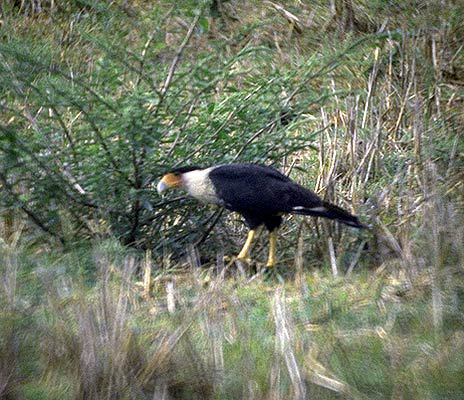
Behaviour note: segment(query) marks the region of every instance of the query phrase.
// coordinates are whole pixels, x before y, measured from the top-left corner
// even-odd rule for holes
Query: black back
[[[316,207],[323,203],[316,194],[294,182],[289,178],[274,168],[255,164],[231,164],[217,167],[212,170],[209,175],[218,196],[222,201],[225,207],[242,214],[250,226],[254,227],[264,223],[269,220],[271,216],[276,216],[282,213],[291,212],[294,206]]]

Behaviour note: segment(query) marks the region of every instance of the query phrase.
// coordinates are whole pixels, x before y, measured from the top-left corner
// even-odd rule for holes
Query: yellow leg
[[[256,230],[250,230],[248,233],[247,239],[242,249],[238,255],[237,258],[239,260],[246,260],[248,256],[249,250],[250,252],[251,245],[256,233]]]
[[[276,258],[275,256],[276,252],[277,236],[277,231],[275,230],[269,233],[269,253],[268,260],[266,266],[267,267],[274,267],[276,262]]]

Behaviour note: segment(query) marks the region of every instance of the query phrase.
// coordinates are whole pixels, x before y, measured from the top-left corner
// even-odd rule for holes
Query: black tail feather
[[[301,207],[295,207],[292,212],[295,214],[308,215],[316,217],[322,217],[330,219],[334,219],[341,223],[345,224],[352,227],[359,228],[366,228],[366,226],[361,223],[357,217],[353,215],[341,208],[328,202],[322,201],[322,204],[319,206],[311,208]]]

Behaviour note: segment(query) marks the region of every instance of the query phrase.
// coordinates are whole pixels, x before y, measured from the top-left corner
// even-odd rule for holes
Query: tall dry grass
[[[419,211],[421,224],[416,228],[414,237],[403,237],[395,258],[387,256],[378,270],[369,274],[353,273],[348,276],[306,272],[305,259],[299,259],[294,277],[281,284],[267,281],[260,275],[228,278],[216,268],[202,269],[193,263],[184,274],[164,272],[154,275],[148,299],[138,281],[146,261],[133,256],[115,257],[102,245],[97,246],[87,255],[98,271],[92,286],[70,271],[76,266],[62,258],[58,264],[36,254],[34,259],[16,244],[2,246],[1,293],[1,384],[3,398],[117,399],[136,398],[176,399],[209,398],[301,399],[315,397],[323,399],[342,398],[422,398],[432,396],[458,398],[464,391],[459,374],[464,370],[462,322],[464,313],[463,282],[462,221],[451,203],[433,195]],[[23,279],[31,262],[35,264],[35,279]]]

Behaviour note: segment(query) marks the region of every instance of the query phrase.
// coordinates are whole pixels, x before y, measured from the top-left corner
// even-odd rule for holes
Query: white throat
[[[209,172],[216,167],[211,167],[201,170],[196,170],[184,173],[182,176],[183,185],[189,194],[200,201],[206,203],[218,203],[219,201],[215,191],[214,186],[212,182],[208,176]]]

